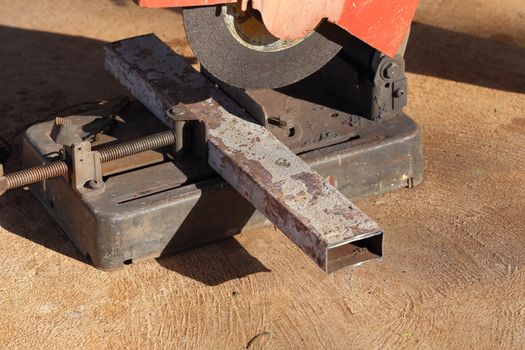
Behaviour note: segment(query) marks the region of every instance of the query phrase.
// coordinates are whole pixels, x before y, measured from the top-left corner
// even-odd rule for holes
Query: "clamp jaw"
[[[51,137],[55,143],[62,145],[61,159],[70,165],[70,175],[68,179],[72,188],[82,196],[96,194],[103,192],[105,187],[103,180],[100,153],[91,150],[91,143],[86,135],[82,135],[82,133],[78,126],[72,124],[70,119],[57,117],[53,126]]]

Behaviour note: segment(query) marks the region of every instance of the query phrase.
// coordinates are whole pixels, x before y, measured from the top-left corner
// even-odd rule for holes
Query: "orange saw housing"
[[[311,30],[324,18],[336,24],[351,34],[387,55],[393,57],[401,46],[410,28],[419,0],[323,0],[316,0],[315,6],[311,5],[308,0],[252,0],[253,6],[261,12],[265,24],[274,35],[282,39],[294,39]],[[179,7],[206,6],[233,3],[239,3],[245,7],[248,0],[135,0],[140,6],[152,8]],[[289,22],[294,23],[292,27]]]

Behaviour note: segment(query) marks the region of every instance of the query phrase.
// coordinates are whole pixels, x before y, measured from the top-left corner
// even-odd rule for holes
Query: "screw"
[[[56,117],[55,120],[55,125],[60,126],[67,125],[71,125],[72,123],[73,122],[69,119],[60,117]]]
[[[393,79],[397,77],[400,71],[400,69],[399,65],[394,62],[392,62],[387,65],[387,66],[383,71],[383,76],[387,79]]]
[[[395,98],[399,98],[404,96],[405,95],[405,91],[404,90],[400,88],[400,89],[395,90],[394,95]]]
[[[96,180],[92,180],[87,182],[86,187],[93,190],[99,190],[103,188],[104,187],[104,183]]]
[[[168,114],[172,117],[179,117],[185,115],[186,112],[185,109],[184,109],[180,107],[172,107],[168,109]]]

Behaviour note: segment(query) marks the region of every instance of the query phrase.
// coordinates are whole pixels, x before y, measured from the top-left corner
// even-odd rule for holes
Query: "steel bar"
[[[248,200],[326,272],[331,272],[344,267],[382,256],[382,232],[378,225],[361,211],[263,127],[255,122],[205,78],[171,50],[154,35],[146,35],[106,45],[106,68],[140,101],[167,125],[166,112],[170,107],[183,103],[190,113],[201,116],[208,125],[209,165],[234,188]]]
[[[62,160],[51,162],[47,164],[26,169],[8,174],[0,177],[0,195],[2,195],[8,190],[23,187],[49,179],[62,176],[68,176],[70,173],[70,169],[67,163]],[[175,144],[175,136],[173,131],[170,130],[158,133],[104,148],[95,151],[100,153],[101,163],[107,162],[148,151]]]

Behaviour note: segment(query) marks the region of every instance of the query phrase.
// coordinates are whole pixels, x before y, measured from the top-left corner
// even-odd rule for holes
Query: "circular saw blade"
[[[253,89],[279,88],[296,82],[303,79],[323,67],[341,50],[341,46],[320,33],[321,27],[304,38],[292,42],[269,38],[265,35],[261,34],[261,30],[249,24],[249,20],[235,13],[235,5],[227,6],[213,6],[189,8],[185,8],[183,12],[186,33],[190,46],[205,69],[218,79],[229,84],[240,88]]]

